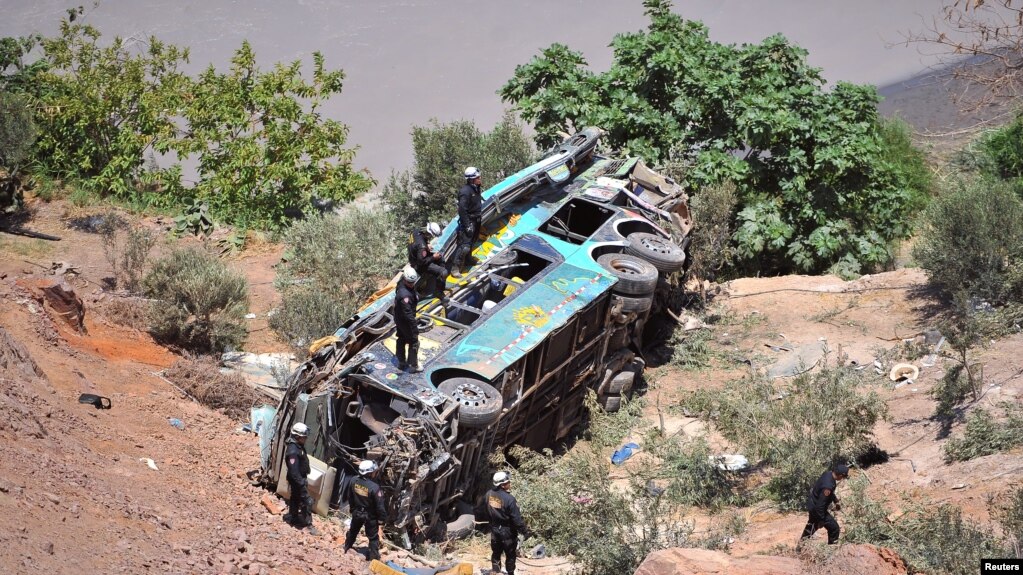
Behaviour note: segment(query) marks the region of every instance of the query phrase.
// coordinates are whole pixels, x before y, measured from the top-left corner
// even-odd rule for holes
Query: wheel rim
[[[471,383],[464,383],[457,386],[452,393],[453,398],[462,405],[471,406],[479,406],[487,404],[489,399],[481,388]]]
[[[623,260],[617,260],[612,263],[614,268],[619,274],[624,275],[640,275],[640,271],[634,266],[630,262]]]
[[[640,240],[640,244],[647,250],[664,255],[670,255],[675,253],[675,246],[667,241],[657,237],[642,237]]]

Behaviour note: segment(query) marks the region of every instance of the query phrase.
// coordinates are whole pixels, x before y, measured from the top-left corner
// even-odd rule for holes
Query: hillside
[[[116,296],[98,288],[108,272],[97,235],[69,228],[67,216],[82,217],[81,211],[62,204],[35,202],[31,228],[63,237],[59,243],[6,235],[1,238],[5,255],[0,267],[0,366],[5,412],[10,414],[0,425],[0,539],[0,564],[12,573],[134,572],[362,573],[366,564],[359,555],[340,556],[341,522],[317,520],[320,537],[291,529],[261,503],[268,493],[250,485],[245,473],[258,466],[256,437],[239,430],[240,422],[194,403],[156,374],[177,358],[140,332],[114,322]],[[789,352],[769,348],[783,343],[792,348],[821,341],[869,369],[882,352],[932,327],[935,307],[919,269],[905,269],[844,282],[832,277],[797,276],[736,280],[725,285],[714,301],[726,321],[713,326],[712,344],[744,360],[693,372],[662,367],[648,375],[647,418],[684,434],[701,433],[704,424],[663,407],[673,405],[690,389],[718,385],[750,366],[765,367]],[[956,503],[969,517],[987,521],[987,498],[1017,484],[1023,456],[1019,451],[948,465],[942,461],[938,424],[928,419],[934,404],[926,392],[944,373],[941,359],[911,384],[897,387],[880,374],[875,385],[887,402],[892,416],[874,430],[888,461],[867,468],[870,495],[890,497],[903,492],[915,500]],[[763,504],[743,511],[749,526],[730,546],[734,558],[790,551],[805,518],[800,513],[782,513]],[[230,264],[248,275],[254,294],[248,349],[261,352],[281,349],[265,326],[266,312],[274,302],[272,265],[279,259],[280,249],[270,246],[249,252]],[[1023,334],[994,342],[979,353],[987,383],[981,405],[1016,399],[1023,388]],[[39,287],[64,279],[85,302],[84,333],[77,332],[44,303]],[[109,396],[113,409],[102,411],[76,401],[81,392]],[[522,567],[524,573],[550,572],[540,563]],[[488,563],[482,551],[468,557],[483,567]],[[169,417],[184,421],[183,431],[169,425]],[[51,270],[55,267],[73,271],[58,278]],[[159,231],[161,223],[150,219],[144,223]]]

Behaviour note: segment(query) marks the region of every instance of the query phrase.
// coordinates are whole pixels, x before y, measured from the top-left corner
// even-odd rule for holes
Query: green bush
[[[146,228],[131,224],[112,211],[102,216],[103,222],[99,229],[101,236],[104,255],[111,268],[116,286],[133,293],[138,291],[148,260],[148,256],[156,241],[151,231]]]
[[[943,447],[945,462],[964,461],[1009,450],[1023,444],[1023,410],[1014,405],[1005,403],[1001,404],[1006,414],[1004,421],[996,421],[988,411],[982,408],[977,408],[970,412],[966,420],[965,429],[961,436],[949,439]]]
[[[414,165],[412,169],[392,174],[383,190],[383,200],[395,218],[400,229],[406,231],[422,226],[427,221],[447,222],[457,213],[456,192],[465,183],[463,172],[466,167],[475,166],[481,169],[484,187],[490,187],[533,162],[535,153],[519,122],[510,113],[506,113],[501,121],[489,133],[480,131],[471,121],[458,121],[443,125],[434,120],[425,126],[414,126],[411,133],[414,153]]]
[[[906,562],[911,571],[947,575],[964,575],[976,572],[981,559],[986,558],[1012,556],[1004,542],[988,529],[963,517],[960,508],[949,504],[930,504],[926,502],[903,501],[902,513],[891,519],[894,515],[884,502],[869,499],[865,492],[865,482],[854,477],[849,481],[853,492],[843,497],[844,535],[846,541],[852,543],[865,543],[893,548]]]
[[[150,331],[157,340],[195,352],[220,352],[238,347],[247,335],[244,316],[248,308],[248,286],[244,276],[231,270],[215,256],[203,250],[194,248],[181,248],[156,261],[141,283],[147,296],[154,299],[150,311]]]
[[[690,407],[702,405],[704,417],[712,420],[717,430],[752,460],[761,460],[771,467],[770,479],[765,487],[766,493],[784,507],[795,509],[804,507],[806,492],[822,472],[838,461],[852,461],[869,450],[873,444],[872,431],[877,422],[887,416],[887,406],[875,391],[863,392],[865,377],[862,373],[840,367],[826,367],[799,375],[787,386],[774,384],[763,379],[751,378],[730,382],[721,391],[702,393],[699,402],[689,402]]]
[[[20,209],[23,204],[20,175],[21,167],[27,158],[36,136],[36,131],[26,99],[19,95],[0,92],[0,212],[11,209]]]
[[[1020,297],[1023,291],[1019,269],[1023,262],[1023,202],[1004,185],[981,180],[958,181],[953,189],[936,198],[926,210],[919,240],[913,250],[914,258],[928,273],[929,281],[948,297],[962,290],[971,297],[984,298],[997,305]]]
[[[719,510],[727,506],[743,505],[748,499],[740,492],[738,476],[733,472],[722,470],[711,458],[713,453],[705,438],[681,440],[675,437],[668,438],[652,438],[644,443],[643,448],[656,457],[660,463],[652,472],[653,477],[667,481],[665,496],[680,504]]]
[[[550,551],[562,555],[572,555],[585,573],[596,575],[618,575],[632,572],[647,554],[657,549],[685,546],[689,543],[692,529],[690,522],[681,520],[681,507],[658,491],[650,489],[643,480],[632,479],[625,487],[612,484],[606,454],[587,447],[579,447],[559,459],[547,452],[541,454],[521,448],[512,448],[512,454],[519,462],[519,471],[513,475],[513,488],[527,524],[548,546]]]
[[[1014,549],[1018,558],[1023,552],[1023,515],[1023,488],[1017,487],[1007,494],[1000,494],[992,497],[989,504],[989,510],[991,515],[1001,527],[1003,534],[1010,544],[1010,549]]]
[[[985,163],[986,172],[996,178],[1009,182],[1017,194],[1023,196],[1023,115],[1019,115],[1013,121],[1002,127],[987,133],[980,139],[979,146],[980,150],[989,161]]]
[[[689,255],[692,263],[689,269],[690,276],[697,279],[715,282],[720,274],[730,265],[734,256],[731,238],[734,229],[733,220],[738,199],[738,193],[735,184],[730,182],[704,187],[691,198],[690,207],[695,225],[693,229]]]
[[[296,222],[287,233],[285,241],[288,246],[287,261],[280,267],[276,282],[283,302],[270,319],[271,329],[301,352],[311,341],[332,333],[373,293],[393,278],[403,262],[404,251],[398,248],[400,236],[390,215],[383,210],[352,207],[341,216],[333,215],[315,216]]]

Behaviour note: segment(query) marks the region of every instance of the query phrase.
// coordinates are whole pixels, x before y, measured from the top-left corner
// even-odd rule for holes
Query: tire
[[[626,253],[636,256],[651,263],[654,267],[660,271],[669,273],[681,270],[684,266],[686,261],[685,251],[670,239],[654,234],[642,232],[637,232],[628,235]]]
[[[608,347],[609,351],[614,351],[625,347],[629,344],[628,329],[624,328],[614,330],[609,338]]]
[[[613,395],[615,394],[622,395],[626,394],[632,389],[635,379],[635,372],[629,371],[623,371],[613,377],[608,388],[608,393]]]
[[[446,533],[445,538],[448,540],[463,539],[469,537],[475,530],[475,516],[471,513],[463,514],[453,521],[446,524]]]
[[[461,425],[470,428],[485,427],[497,421],[503,406],[503,399],[500,393],[492,386],[484,382],[472,378],[458,377],[443,381],[437,389],[459,404],[459,421]]]
[[[625,254],[611,253],[597,257],[597,263],[606,269],[619,280],[612,290],[616,293],[628,295],[649,295],[655,290],[658,277],[658,270],[652,264],[636,256]]]
[[[620,410],[622,403],[622,396],[607,396],[599,403],[606,413],[615,413]]]
[[[648,311],[652,306],[652,297],[637,297],[615,296],[615,303],[618,301],[623,301],[622,312],[627,313],[633,312],[636,313],[642,313]]]

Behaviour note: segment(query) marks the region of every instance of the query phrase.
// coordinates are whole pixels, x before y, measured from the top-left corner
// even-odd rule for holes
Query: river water
[[[551,43],[560,42],[583,52],[596,69],[607,69],[612,57],[607,45],[616,32],[640,30],[647,23],[640,0],[180,0],[105,0],[86,17],[107,36],[154,36],[191,49],[190,71],[198,71],[212,63],[223,68],[243,39],[249,39],[263,65],[300,59],[310,64],[312,51],[324,52],[328,68],[343,68],[346,74],[344,92],[323,107],[326,114],[350,125],[350,143],[360,146],[355,163],[383,182],[392,169],[406,168],[411,162],[410,128],[436,118],[442,122],[468,118],[487,130],[498,120],[505,106],[495,93],[516,68]],[[919,29],[939,13],[941,0],[676,0],[675,10],[686,17],[706,22],[713,40],[730,43],[755,43],[777,32],[809,50],[809,63],[821,68],[829,83],[841,80],[890,87],[925,70],[935,61],[899,43],[908,29]],[[0,0],[0,37],[34,32],[55,33],[63,10],[89,0]]]

